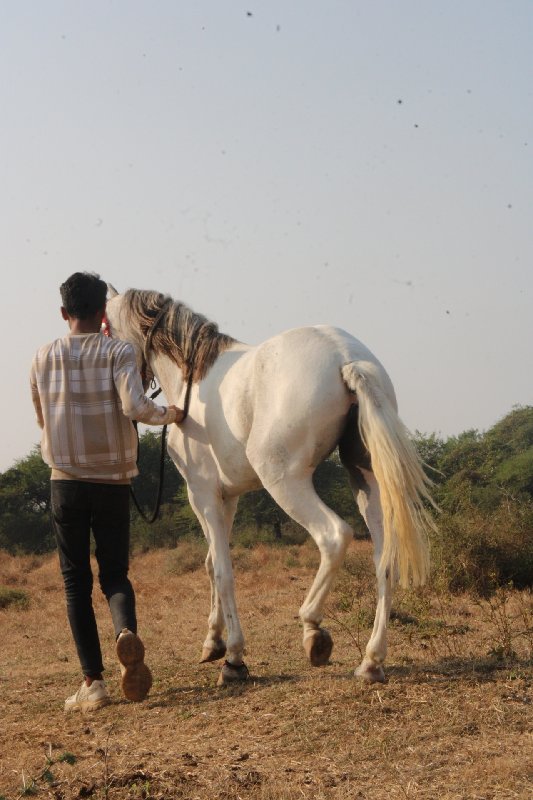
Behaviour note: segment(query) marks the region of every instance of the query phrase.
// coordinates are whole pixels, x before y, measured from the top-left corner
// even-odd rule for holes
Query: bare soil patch
[[[64,715],[63,699],[78,688],[81,678],[66,619],[61,581],[56,558],[14,558],[0,553],[0,585],[27,593],[29,606],[10,605],[0,611],[0,796],[12,800],[32,795],[56,799],[195,798],[278,800],[297,798],[381,800],[385,798],[500,800],[531,797],[533,780],[532,603],[529,593],[508,591],[486,602],[427,591],[397,595],[390,631],[387,684],[371,687],[358,683],[353,674],[369,634],[375,605],[368,542],[354,542],[330,600],[325,623],[336,641],[329,666],[313,669],[304,658],[297,612],[313,577],[317,556],[311,545],[235,551],[237,593],[247,644],[247,661],[252,677],[244,686],[216,689],[219,664],[198,665],[208,612],[208,582],[187,546],[188,571],[179,570],[179,551],[161,550],[134,557],[131,572],[137,595],[140,627],[155,681],[150,697],[140,705],[122,700],[109,613],[97,588],[95,602],[107,669],[106,680],[116,703],[92,715]]]

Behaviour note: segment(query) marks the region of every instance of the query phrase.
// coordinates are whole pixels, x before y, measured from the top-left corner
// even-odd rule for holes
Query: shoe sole
[[[118,658],[123,668],[122,681],[122,689],[125,697],[130,701],[139,702],[145,699],[152,685],[152,675],[150,670],[144,662],[144,645],[137,635],[130,632],[119,636],[116,649]]]

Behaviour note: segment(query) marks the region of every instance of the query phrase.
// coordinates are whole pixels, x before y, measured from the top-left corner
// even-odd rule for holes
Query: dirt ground
[[[115,703],[91,715],[63,714],[63,699],[78,688],[81,678],[66,620],[62,588],[55,556],[15,558],[0,553],[0,585],[28,592],[29,608],[0,610],[0,799],[13,800],[30,795],[65,800],[72,798],[157,798],[290,800],[297,798],[381,800],[385,798],[496,800],[533,797],[533,680],[531,594],[507,591],[488,602],[430,592],[397,594],[390,631],[387,683],[370,687],[357,682],[353,674],[371,629],[373,596],[368,542],[354,542],[328,605],[325,623],[336,641],[329,666],[312,668],[304,658],[297,612],[313,576],[316,556],[311,546],[235,551],[237,589],[251,678],[246,685],[217,689],[215,685],[220,664],[198,665],[208,613],[208,584],[202,567],[181,574],[180,561],[194,567],[195,549],[153,551],[133,558],[131,574],[137,594],[140,629],[154,675],[153,691],[143,704],[132,704],[121,698],[109,613],[98,589],[94,596],[107,669],[106,679]]]

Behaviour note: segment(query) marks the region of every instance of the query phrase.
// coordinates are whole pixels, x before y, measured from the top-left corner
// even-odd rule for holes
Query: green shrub
[[[251,552],[250,548],[244,548],[237,545],[231,549],[231,557],[234,570],[240,573],[241,572],[247,571],[253,568],[253,555]]]
[[[291,521],[284,526],[281,537],[277,536],[275,530],[269,527],[257,528],[253,525],[242,526],[235,531],[232,537],[234,544],[244,548],[252,548],[259,544],[283,546],[291,546],[303,544],[309,537],[308,532],[302,527]]]
[[[29,606],[29,598],[26,592],[16,589],[12,589],[4,586],[0,586],[0,609],[5,609],[9,607],[13,607],[18,610],[26,610]]]
[[[207,554],[207,544],[204,539],[196,538],[184,538],[178,543],[176,547],[168,556],[166,568],[168,572],[174,575],[181,575],[198,570],[204,565]]]
[[[520,589],[533,587],[533,510],[529,501],[515,501],[511,506],[501,505],[491,514],[485,513],[473,504],[465,506],[454,514],[443,513],[438,521],[438,530],[432,537],[432,553],[433,579],[444,588],[454,592],[470,591],[483,597],[488,597],[501,586],[511,584]]]

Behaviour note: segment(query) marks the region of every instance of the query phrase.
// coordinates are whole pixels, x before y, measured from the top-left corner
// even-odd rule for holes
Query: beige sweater
[[[41,445],[42,457],[52,469],[52,479],[65,478],[102,482],[127,482],[136,475],[137,439],[132,419],[150,425],[162,425],[175,421],[175,411],[158,405],[145,396],[132,345],[118,339],[109,338],[99,333],[76,335],[68,335],[40,348],[34,357],[30,377],[32,396],[38,423],[43,430]]]

